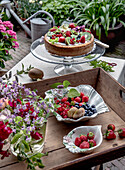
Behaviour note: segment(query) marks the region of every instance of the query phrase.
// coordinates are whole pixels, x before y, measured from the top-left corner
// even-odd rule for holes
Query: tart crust
[[[91,38],[89,42],[83,44],[75,45],[71,45],[71,46],[56,44],[57,43],[52,44],[51,41],[50,43],[47,37],[47,34],[45,34],[44,41],[46,50],[50,53],[60,56],[78,56],[83,55],[88,53],[93,49],[94,43],[94,38],[93,34],[91,34]]]

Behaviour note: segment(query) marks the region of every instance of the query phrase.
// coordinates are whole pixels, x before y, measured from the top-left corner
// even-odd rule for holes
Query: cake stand
[[[82,71],[83,70],[81,66],[79,65],[81,64],[95,60],[102,56],[105,52],[105,48],[100,46],[96,44],[94,44],[93,50],[89,53],[85,55],[69,57],[59,56],[54,55],[49,53],[46,49],[44,45],[44,41],[43,38],[38,38],[40,39],[35,40],[31,45],[30,49],[32,54],[38,59],[45,62],[53,64],[58,64],[54,69],[55,73],[58,75],[62,75],[71,73],[76,72]]]

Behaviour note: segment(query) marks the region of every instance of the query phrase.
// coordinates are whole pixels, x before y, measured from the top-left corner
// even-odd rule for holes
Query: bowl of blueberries
[[[63,121],[67,123],[77,122],[82,121],[84,121],[95,118],[97,115],[106,112],[110,111],[109,110],[106,104],[103,99],[93,87],[89,85],[80,85],[76,87],[67,87],[67,89],[60,88],[52,89],[48,90],[45,94],[46,94],[46,98],[52,99],[53,97],[54,105],[55,107],[55,103],[58,107],[56,109],[56,117],[58,121]]]

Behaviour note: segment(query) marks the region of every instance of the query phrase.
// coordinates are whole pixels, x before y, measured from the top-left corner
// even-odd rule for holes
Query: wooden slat
[[[121,95],[121,91],[125,93],[125,87],[124,87],[120,84],[113,78],[107,73],[104,70],[100,69],[100,73],[99,78],[97,83],[97,87],[96,89],[103,98],[112,109],[125,121],[125,103],[122,98]]]
[[[81,84],[88,84],[95,88],[96,86],[96,84],[98,76],[99,69],[98,68],[96,69],[92,69],[88,71],[88,70],[83,72],[82,70],[82,72],[70,74],[66,75],[53,78],[49,79],[42,80],[37,82],[25,84],[26,87],[30,87],[33,91],[33,89],[37,89],[39,93],[39,95],[44,96],[44,92],[50,89],[51,88],[50,86],[55,83],[59,82],[63,82],[64,80],[68,80],[71,84],[73,86],[77,86]]]

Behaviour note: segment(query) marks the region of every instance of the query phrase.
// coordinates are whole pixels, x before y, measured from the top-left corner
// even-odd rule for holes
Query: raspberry
[[[82,36],[80,40],[81,43],[85,43],[85,36]]]
[[[71,37],[71,32],[70,31],[66,31],[66,37]]]

